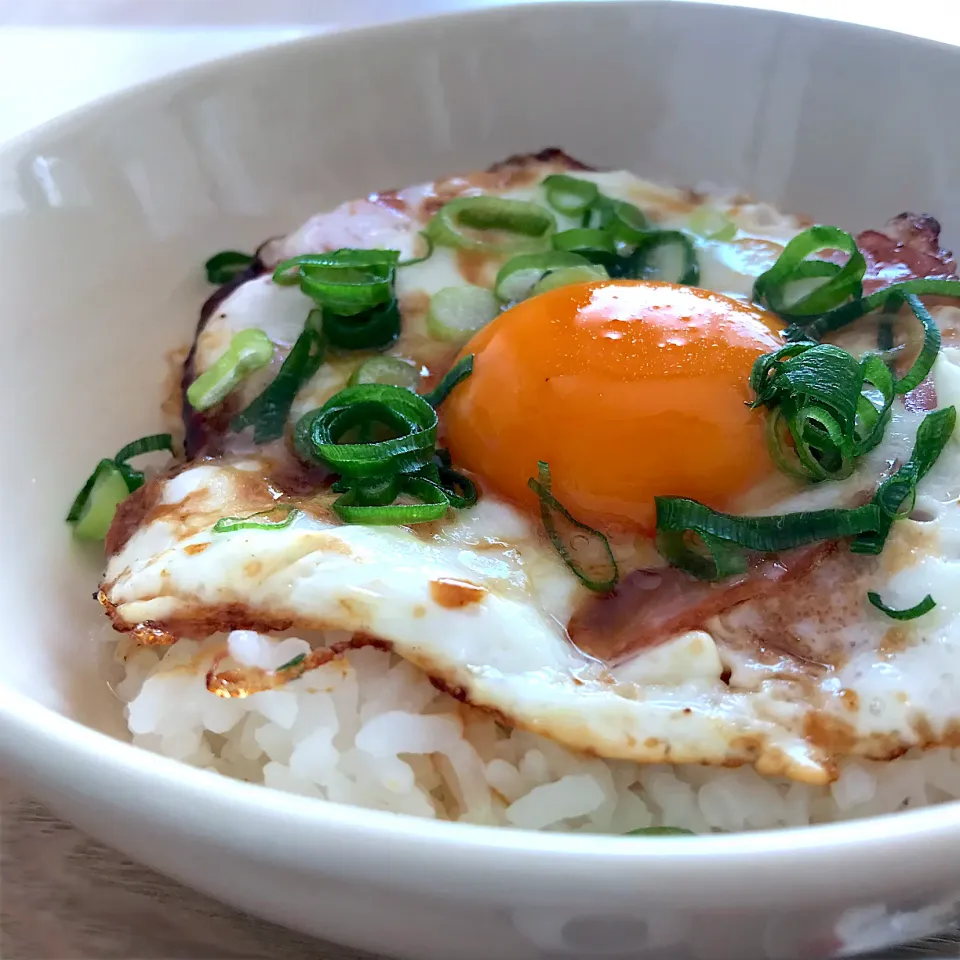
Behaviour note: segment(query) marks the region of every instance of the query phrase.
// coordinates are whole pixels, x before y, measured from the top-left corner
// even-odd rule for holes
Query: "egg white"
[[[473,704],[496,711],[512,723],[601,756],[649,762],[754,763],[760,771],[814,783],[828,782],[840,755],[892,757],[910,746],[960,741],[960,437],[955,436],[920,487],[917,518],[897,522],[880,560],[860,567],[850,583],[827,580],[811,602],[809,622],[791,621],[783,649],[803,640],[818,667],[745,641],[761,609],[749,602],[614,666],[584,656],[567,638],[566,623],[587,594],[531,519],[489,495],[443,524],[416,529],[342,525],[331,516],[328,497],[301,499],[302,514],[286,529],[211,533],[217,518],[255,512],[269,502],[273,465],[264,454],[191,466],[163,483],[157,501],[127,543],[109,561],[100,596],[117,626],[152,641],[209,629],[219,610],[245,610],[249,621],[268,628],[333,629],[373,635]],[[322,214],[262,252],[268,267],[293,255],[346,246],[397,248],[405,259],[421,251],[422,205],[437,189],[430,183],[401,192],[393,208],[367,198]],[[237,331],[258,326],[279,346],[275,363],[244,385],[244,397],[256,396],[301,330],[312,303],[295,287],[275,285],[267,274],[242,285],[220,304],[197,339],[196,372],[215,361]],[[802,224],[754,205],[714,196],[708,202],[739,224],[735,244],[701,241],[702,286],[739,298],[749,297],[752,283]],[[779,477],[743,498],[742,513],[773,513],[850,504],[850,498],[872,489],[883,472],[909,456],[921,417],[897,403],[883,441],[845,482],[803,487]],[[440,369],[457,347],[430,341],[425,328],[425,303],[436,289],[467,282],[463,257],[439,248],[427,261],[397,271],[397,292],[404,316],[403,335],[389,352]],[[685,226],[694,203],[681,191],[655,186],[626,173],[579,173],[610,196],[634,202],[665,227]],[[293,418],[321,403],[346,383],[358,360],[334,356],[297,397]],[[960,350],[944,348],[933,371],[940,405],[960,402]],[[891,607],[910,606],[931,592],[938,608],[916,622],[897,624],[866,603],[866,591],[875,589]],[[439,601],[434,584],[452,579],[484,588],[477,601],[454,607]],[[555,169],[546,163],[534,182],[499,191],[506,196],[543,202],[539,179]],[[616,541],[613,547],[628,565],[649,560],[649,544]],[[495,264],[472,266],[471,280],[494,281]],[[829,611],[841,602],[856,615],[830,619]]]

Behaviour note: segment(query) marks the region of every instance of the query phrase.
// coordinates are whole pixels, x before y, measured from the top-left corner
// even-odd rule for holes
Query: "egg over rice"
[[[953,429],[960,392],[960,285],[933,218],[908,214],[856,236],[784,215],[740,195],[658,187],[625,172],[595,172],[552,150],[475,173],[349,202],[262,246],[254,257],[225,252],[207,265],[220,287],[206,305],[183,374],[183,455],[147,480],[128,460],[168,444],[152,436],[102,463],[70,514],[79,536],[106,536],[107,564],[97,597],[119,632],[120,695],[134,743],[209,770],[317,798],[463,822],[591,832],[722,831],[800,825],[960,799],[960,437]]]

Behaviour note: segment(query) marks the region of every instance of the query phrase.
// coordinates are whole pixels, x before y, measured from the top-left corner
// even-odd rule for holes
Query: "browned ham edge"
[[[791,551],[780,556],[755,558],[747,574],[719,582],[704,582],[676,568],[640,569],[625,576],[611,594],[589,600],[575,611],[568,625],[569,638],[585,653],[609,664],[615,664],[686,631],[702,626],[710,619],[741,603],[766,598],[783,589],[793,580],[799,579],[837,550],[836,544],[821,543]]]
[[[202,306],[190,350],[184,362],[181,383],[181,406],[184,428],[185,457],[190,460],[204,453],[215,455],[219,452],[220,439],[226,431],[233,412],[218,406],[208,413],[202,413],[195,410],[187,400],[187,390],[196,377],[195,362],[198,341],[210,318],[224,300],[247,281],[254,279],[263,272],[264,266],[259,257],[260,247],[252,264],[228,282],[217,288]]]
[[[940,246],[941,225],[932,215],[903,213],[888,222],[883,231],[867,230],[857,235],[857,244],[867,260],[867,270],[864,280],[864,294],[870,294],[891,284],[917,278],[955,279],[957,266],[953,254]],[[924,412],[936,409],[938,403],[935,386],[929,377],[904,397],[904,406],[911,412]]]
[[[927,214],[902,213],[888,222],[883,231],[865,230],[857,236],[856,241],[867,262],[867,270],[864,280],[864,293],[869,294],[891,284],[917,278],[956,279],[956,263],[953,254],[940,246],[940,224],[935,218]]]

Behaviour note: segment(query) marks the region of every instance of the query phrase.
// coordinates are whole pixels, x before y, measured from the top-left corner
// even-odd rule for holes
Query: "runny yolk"
[[[709,291],[659,282],[601,281],[558,288],[513,306],[473,337],[462,352],[475,354],[473,374],[453,391],[441,411],[454,464],[475,474],[485,490],[535,509],[537,502],[526,481],[537,476],[537,460],[550,463],[554,495],[579,521],[602,529],[619,526],[651,533],[655,525],[654,496],[685,496],[722,510],[773,470],[764,439],[763,414],[746,406],[752,395],[747,381],[755,358],[780,346],[775,319],[762,311]]]

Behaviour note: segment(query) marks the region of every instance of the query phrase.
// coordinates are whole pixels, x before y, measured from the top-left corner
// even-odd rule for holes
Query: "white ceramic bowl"
[[[960,905],[960,804],[875,820],[786,832],[676,840],[632,840],[532,833],[429,822],[285,795],[192,769],[121,743],[121,712],[98,674],[97,636],[106,628],[91,595],[101,560],[73,544],[62,516],[76,485],[99,456],[158,426],[167,350],[186,342],[205,291],[199,265],[221,246],[249,248],[317,210],[368,191],[477,168],[509,154],[555,144],[596,165],[630,168],[654,180],[741,186],[783,208],[859,229],[908,208],[940,215],[954,244],[960,224],[960,132],[955,121],[960,51],[891,34],[734,8],[654,3],[535,5],[378,28],[283,46],[192,70],[95,105],[11,144],[2,157],[2,407],[5,417],[0,625],[0,745],[4,766],[64,816],[135,858],[240,907],[304,931],[374,951],[421,960],[559,957],[806,957],[919,936],[947,923]]]

